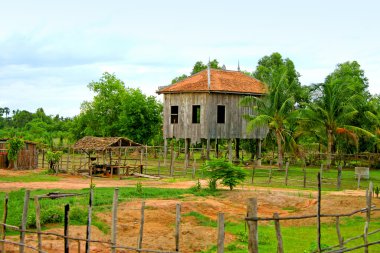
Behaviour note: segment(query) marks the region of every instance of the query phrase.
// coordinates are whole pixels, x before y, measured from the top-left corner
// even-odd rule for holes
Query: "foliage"
[[[143,187],[141,182],[137,182],[136,185],[136,191],[138,194],[142,194],[143,192]]]
[[[215,184],[215,189],[217,180],[221,180],[221,184],[229,187],[231,191],[235,186],[237,186],[239,182],[243,182],[246,177],[246,172],[242,168],[235,166],[231,163],[220,159],[215,159],[217,160],[212,160],[208,161],[203,165],[202,170],[204,171],[204,175],[208,177],[211,183],[211,184]]]
[[[74,118],[74,125],[73,134],[78,139],[86,135],[99,136],[125,136],[137,142],[147,144],[157,136],[161,134],[162,116],[162,104],[157,101],[155,97],[143,94],[140,89],[126,88],[123,82],[114,75],[105,72],[98,82],[93,81],[88,86],[91,91],[96,92],[92,102],[85,101],[81,104],[81,113]]]
[[[63,152],[61,151],[54,151],[48,150],[46,154],[46,158],[49,164],[49,169],[51,173],[55,172],[57,166],[63,154]]]
[[[12,138],[7,141],[8,145],[8,159],[11,161],[16,161],[18,156],[18,153],[21,151],[25,144],[24,145],[24,140],[21,138],[16,137]]]
[[[190,74],[191,75],[193,75],[200,72],[201,71],[207,69],[208,64],[209,63],[205,64],[201,61],[197,61],[194,65]],[[172,79],[171,84],[173,84],[185,79],[190,76],[183,74],[179,76]],[[221,69],[220,65],[219,67],[219,61],[218,63],[217,59],[215,59],[209,62],[210,66],[210,68],[217,69]]]

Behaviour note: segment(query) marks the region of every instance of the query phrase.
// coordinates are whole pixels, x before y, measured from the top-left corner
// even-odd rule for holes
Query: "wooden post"
[[[5,224],[1,226],[1,240],[3,240],[4,242],[6,235],[6,226],[5,226],[7,218],[8,210],[8,193],[5,194],[4,205],[3,216],[2,223]],[[0,251],[5,253],[5,244],[6,243],[2,242],[0,244]]]
[[[175,155],[174,148],[173,139],[171,142],[171,151],[170,149],[171,155],[170,171],[170,176],[173,176],[174,174],[174,169]]]
[[[192,179],[196,178],[195,177],[196,171],[196,161],[195,157],[194,157],[192,169]]]
[[[116,252],[116,248],[115,247],[117,243],[117,220],[118,202],[118,194],[119,190],[120,189],[116,188],[114,190],[113,202],[112,209],[112,215],[111,240],[112,245],[111,252],[114,253]]]
[[[239,155],[240,149],[240,140],[241,139],[237,138],[235,140],[235,159],[238,160],[240,159],[240,153]]]
[[[357,177],[358,177],[357,189],[360,189],[361,173],[359,172]]]
[[[45,150],[42,149],[42,168],[44,168],[45,164]]]
[[[339,223],[340,218],[338,215],[336,218],[336,230],[339,243],[340,250],[341,248],[342,250],[344,246],[343,242],[343,239],[341,235],[340,228],[340,221]]]
[[[30,195],[30,190],[26,190],[24,199],[24,203],[22,216],[20,237],[20,242],[19,251],[20,253],[24,253],[25,234],[26,227],[28,214],[29,201]]]
[[[66,172],[70,171],[69,170],[69,166],[70,154],[70,148],[68,148],[66,160]]]
[[[167,145],[167,140],[168,139],[164,138],[164,166],[166,166],[167,156],[168,146],[167,148],[168,143]]]
[[[337,190],[340,190],[341,186],[342,169],[342,167],[340,164],[338,167],[337,183]]]
[[[283,244],[282,236],[280,227],[279,214],[274,212],[273,217],[275,220],[275,225],[277,241],[277,253],[284,253]]]
[[[90,253],[90,248],[91,232],[92,214],[93,195],[93,189],[94,188],[90,187],[90,194],[89,198],[88,213],[87,223],[86,236],[86,242],[85,251],[86,253]]]
[[[286,162],[286,164],[285,171],[286,169],[285,174],[285,184],[287,187],[288,183],[288,176],[289,162]]]
[[[158,160],[158,172],[157,173],[159,177],[160,175],[161,162],[162,161]],[[160,159],[160,158],[159,157],[159,159]]]
[[[217,138],[215,141],[215,148],[216,158],[219,158],[219,141]]]
[[[248,252],[251,253],[257,253],[258,251],[258,221],[247,221],[249,234],[248,237]],[[248,200],[247,213],[248,217],[255,218],[257,218],[257,199],[255,198],[249,198]]]
[[[228,151],[229,157],[228,155],[229,159],[229,162],[232,162],[232,139],[229,139],[228,144]]]
[[[306,185],[307,179],[305,167],[303,169],[303,187],[306,188]]]
[[[364,244],[368,244],[368,232],[370,221],[372,201],[371,202],[372,198],[373,185],[370,181],[369,188],[366,192],[366,202],[367,206],[366,215],[366,219],[364,231],[363,237],[364,241]],[[367,253],[368,253],[368,246],[365,246],[365,248],[364,252]]]
[[[69,232],[69,212],[70,208],[69,204],[66,204],[64,208],[64,241],[64,251],[65,253],[69,253],[69,238],[68,240]]]
[[[253,165],[252,171],[251,184],[254,184],[254,180],[255,170],[255,165]]]
[[[207,148],[206,153],[206,159],[209,160],[210,158],[210,150],[211,146],[210,142],[210,138],[207,138],[207,145],[206,150]]]
[[[39,200],[38,196],[34,196],[35,209],[36,215],[36,227],[37,231],[38,245],[38,250],[41,251],[42,249],[42,237],[41,232],[40,215],[40,207]]]
[[[189,160],[190,154],[189,150],[190,144],[190,140],[191,139],[187,138],[185,140],[185,169],[184,167],[185,171],[185,173],[189,165]]]
[[[272,176],[272,169],[271,167],[269,172],[268,179],[268,184],[271,184]]]
[[[317,206],[317,248],[318,252],[321,252],[321,216],[320,218],[321,210],[321,176],[320,171],[317,176],[318,184],[318,189]]]
[[[79,155],[80,155],[79,168],[80,170],[82,167],[82,161],[83,151],[81,151]]]
[[[144,217],[145,205],[145,201],[142,201],[141,206],[141,214],[140,227],[138,240],[137,247],[138,249],[142,249],[143,233],[144,227],[145,215]]]
[[[224,225],[224,213],[218,213],[218,234],[217,249],[217,253],[224,253],[224,240],[225,236]]]
[[[176,218],[175,235],[175,251],[178,252],[180,248],[180,230],[181,212],[181,204],[177,203],[179,204],[176,204]]]
[[[261,139],[257,139],[257,157],[256,155],[257,161],[257,166],[261,166],[261,151],[262,141]],[[272,165],[271,163],[270,165]],[[272,163],[272,160],[271,161]]]

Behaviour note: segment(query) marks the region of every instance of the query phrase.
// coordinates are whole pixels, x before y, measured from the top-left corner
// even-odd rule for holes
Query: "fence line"
[[[366,208],[355,210],[349,213],[335,214],[321,214],[321,175],[319,172],[317,177],[318,181],[317,211],[317,213],[312,215],[293,216],[281,217],[275,212],[272,217],[257,217],[257,199],[255,198],[249,199],[248,204],[248,210],[246,220],[248,225],[249,237],[248,239],[249,243],[248,249],[250,253],[256,253],[259,251],[258,246],[258,231],[257,227],[258,221],[275,221],[275,225],[277,241],[277,252],[284,252],[280,227],[280,220],[291,220],[302,219],[317,218],[317,252],[327,252],[331,253],[346,252],[352,251],[360,248],[364,248],[366,253],[368,253],[368,247],[373,245],[380,244],[380,241],[368,243],[368,236],[374,234],[379,233],[380,229],[370,232],[368,231],[370,220],[371,211],[380,211],[380,209],[371,204],[373,189],[373,185],[371,181],[369,187],[366,193]],[[343,239],[340,232],[340,217],[349,217],[355,214],[366,212],[366,218],[364,232],[363,234],[355,237],[344,240]],[[336,217],[336,230],[339,244],[326,248],[321,248],[321,218],[326,217]],[[351,241],[355,240],[363,238],[363,244],[349,249],[344,248],[344,245]],[[337,250],[333,250],[334,248],[338,248]]]

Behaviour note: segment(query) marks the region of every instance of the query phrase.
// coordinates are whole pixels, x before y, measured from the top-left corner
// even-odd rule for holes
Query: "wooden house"
[[[252,108],[246,107],[242,107],[240,104],[241,99],[246,96],[261,96],[266,93],[266,86],[260,81],[239,71],[234,71],[219,69],[212,69],[208,68],[183,80],[168,86],[160,87],[157,93],[163,95],[164,106],[163,113],[164,120],[163,125],[163,136],[165,140],[165,147],[168,139],[174,138],[187,140],[185,142],[187,148],[190,144],[199,143],[201,139],[207,140],[207,158],[209,158],[210,146],[210,140],[226,139],[230,140],[235,139],[236,143],[235,147],[238,149],[240,139],[257,139],[262,140],[266,135],[268,131],[266,127],[256,129],[253,131],[247,131],[247,122],[244,118],[244,115],[253,115]]]
[[[23,149],[19,152],[17,160],[17,166],[14,166],[14,164],[11,164],[11,168],[24,169],[36,169],[38,166],[38,164],[37,143],[36,143],[29,141],[24,141],[25,145]],[[8,151],[8,145],[7,143],[8,139],[0,139],[0,168],[8,168],[10,162],[7,157]]]

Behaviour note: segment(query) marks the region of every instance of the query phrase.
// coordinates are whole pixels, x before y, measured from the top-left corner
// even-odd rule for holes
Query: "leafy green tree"
[[[197,61],[194,65],[190,75],[193,75],[200,72],[201,71],[207,69],[208,63],[206,63],[206,64],[201,61]],[[181,75],[172,79],[171,84],[172,84],[176,83],[185,79],[190,76],[184,74],[182,75]],[[211,61],[210,62],[210,68],[217,69],[221,69],[221,66],[219,66],[219,62],[215,59]]]
[[[172,80],[171,84],[173,84],[183,80],[187,78],[189,76],[185,74],[182,75],[177,77],[176,77]]]
[[[215,160],[210,160],[206,162],[202,169],[204,173],[209,179],[211,183],[210,185],[214,185],[216,188],[216,181],[221,180],[221,185],[228,186],[231,190],[239,184],[237,183],[243,182],[246,177],[246,172],[242,168],[235,166],[232,163],[219,159]]]
[[[143,143],[147,143],[161,132],[161,121],[162,105],[152,96],[147,96],[142,93],[140,89],[125,88],[124,83],[113,74],[104,73],[98,82],[91,82],[89,85],[90,90],[96,92],[92,102],[85,101],[81,104],[81,114],[74,118],[74,123],[73,134],[76,138],[80,138],[86,135],[99,136],[125,136],[132,139],[137,142]]]
[[[312,103],[306,104],[301,113],[301,126],[309,132],[313,132],[321,131],[318,129],[323,129],[327,140],[327,166],[330,167],[332,159],[333,148],[339,135],[343,135],[354,142],[357,147],[358,143],[357,138],[357,133],[372,135],[357,124],[349,124],[354,122],[354,118],[358,115],[358,108],[366,101],[365,97],[367,94],[366,88],[367,86],[363,71],[356,71],[359,66],[356,62],[351,63],[338,64],[333,73],[327,76],[325,82],[314,87],[314,91],[317,95],[312,96],[315,98]]]
[[[287,73],[286,69],[281,73],[274,71],[272,74],[267,76],[268,79],[264,82],[268,84],[268,90],[267,94],[261,97],[246,97],[242,99],[241,104],[244,106],[252,106],[254,111],[256,111],[257,115],[246,115],[246,119],[249,120],[247,127],[247,131],[252,131],[258,127],[268,127],[270,132],[275,136],[278,154],[278,158],[277,162],[280,169],[283,167],[284,146],[285,136],[289,135],[288,126],[290,118],[293,117],[292,113],[294,110],[295,101],[293,92],[294,88],[297,84],[295,82],[289,83],[286,77]]]
[[[17,161],[19,152],[21,151],[24,146],[25,146],[24,141],[22,138],[15,137],[13,138],[12,138],[7,141],[8,147],[8,154],[7,156],[9,161],[11,161],[11,163],[9,163],[9,167],[10,169],[13,161],[14,168],[17,169]]]
[[[46,158],[49,164],[49,172],[52,173],[58,173],[58,165],[61,158],[63,154],[63,152],[61,151],[54,151],[48,150],[46,154]]]

